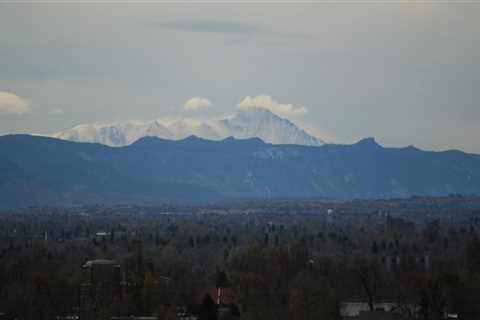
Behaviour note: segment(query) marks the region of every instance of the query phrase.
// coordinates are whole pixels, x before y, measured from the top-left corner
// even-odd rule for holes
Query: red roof
[[[218,297],[220,292],[220,304],[230,305],[231,304],[237,304],[238,302],[238,298],[236,293],[234,289],[230,288],[209,288],[208,293],[212,299],[217,305],[218,303]]]

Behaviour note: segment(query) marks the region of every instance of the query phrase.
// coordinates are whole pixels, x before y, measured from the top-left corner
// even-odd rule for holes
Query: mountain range
[[[310,198],[314,197],[345,198],[375,198],[404,197],[415,195],[480,194],[480,156],[459,151],[429,152],[412,147],[398,148],[387,148],[380,146],[372,137],[351,145],[325,144],[321,146],[277,145],[266,143],[257,138],[239,140],[231,137],[218,141],[207,140],[192,136],[177,141],[150,137],[145,137],[125,147],[111,147],[96,143],[80,143],[46,137],[25,135],[8,135],[0,137],[0,207],[11,207],[38,205],[72,205],[98,203],[132,203],[151,204],[166,201],[206,201],[222,199],[257,198]]]
[[[266,142],[274,144],[293,144],[313,146],[319,146],[323,144],[322,140],[311,135],[288,120],[280,117],[265,108],[243,108],[238,110],[234,116],[219,120],[201,121],[187,118],[174,120],[160,119],[146,122],[136,121],[130,121],[115,123],[103,123],[83,124],[55,133],[51,137],[80,142],[95,142],[111,146],[126,146],[143,137],[150,136],[173,140],[180,140],[192,135],[211,140],[221,140],[231,136],[239,139],[254,138],[259,138]]]

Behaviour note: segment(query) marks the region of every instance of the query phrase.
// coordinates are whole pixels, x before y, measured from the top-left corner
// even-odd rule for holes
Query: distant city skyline
[[[230,3],[226,4],[198,2],[193,4],[181,3],[102,4],[84,3],[0,3],[0,134],[17,133],[53,133],[79,124],[108,121],[145,120],[168,117],[203,119],[221,118],[232,114],[239,108],[264,107],[288,119],[327,142],[352,143],[366,137],[375,137],[380,144],[387,146],[413,145],[426,150],[458,149],[480,154],[480,89],[480,43],[477,38],[480,27],[480,3],[421,2],[351,3]]]

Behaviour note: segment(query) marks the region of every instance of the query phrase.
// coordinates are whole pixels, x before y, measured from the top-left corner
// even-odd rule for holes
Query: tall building
[[[121,295],[121,286],[120,265],[115,262],[117,261],[100,259],[87,261],[82,267],[82,283],[80,287],[80,308],[79,312],[80,320],[92,320],[96,319],[97,314],[109,308],[116,299],[120,299]]]

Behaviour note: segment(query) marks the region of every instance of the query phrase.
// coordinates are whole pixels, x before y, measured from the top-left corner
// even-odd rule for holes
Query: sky
[[[375,137],[380,144],[387,146],[414,146],[430,150],[458,149],[480,154],[480,2],[390,1],[358,1],[343,2],[208,2],[116,2],[97,4],[91,1],[70,3],[50,2],[28,3],[0,2],[0,134],[17,133],[48,134],[80,124],[100,121],[149,120],[161,117],[218,118],[233,114],[239,106],[265,106],[328,142],[337,143],[353,143],[365,137]]]

